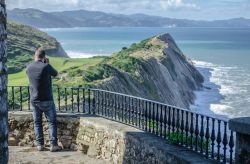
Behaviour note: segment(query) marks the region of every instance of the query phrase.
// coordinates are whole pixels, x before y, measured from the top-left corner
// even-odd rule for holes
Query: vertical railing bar
[[[152,123],[151,125],[152,119],[152,113],[151,115],[152,111],[151,106],[152,105],[150,101],[148,105],[149,115],[148,122],[149,126],[148,124],[149,130],[149,132],[152,133],[152,126],[151,128]]]
[[[79,114],[80,110],[80,91],[78,86],[77,91],[77,111]]]
[[[61,111],[60,98],[60,89],[58,85],[57,88],[57,95],[58,105],[58,109],[60,113]]]
[[[209,117],[206,117],[207,122],[206,123],[207,127],[206,125],[206,132],[205,136],[206,140],[206,157],[208,160],[209,156],[209,141],[210,137],[209,130]]]
[[[164,138],[167,139],[167,122],[168,124],[167,115],[167,106],[164,106]]]
[[[109,99],[110,95],[107,91],[106,95],[106,99],[107,101],[106,105],[107,109],[106,107],[107,111],[107,116],[109,119],[110,111],[110,97]]]
[[[198,123],[199,115],[198,114],[194,114],[196,115],[196,119],[195,122],[196,120],[195,129],[195,151],[198,151],[198,138],[199,132]]]
[[[138,126],[138,99],[135,99],[135,124],[137,128]]]
[[[101,110],[102,110],[101,114],[103,117],[105,113],[104,110],[105,110],[104,105],[105,104],[104,99],[104,93],[105,92],[101,91],[102,98],[101,103]]]
[[[173,116],[172,114],[172,130],[173,136],[175,133],[175,125],[176,127],[175,119],[176,121],[175,116],[175,110],[177,109],[173,108],[172,109],[173,114],[172,112]],[[171,139],[174,140],[174,138]]]
[[[229,146],[230,150],[229,149],[230,155],[230,159],[229,163],[232,164],[233,162],[233,155],[234,141],[234,134],[232,130],[230,134]]]
[[[155,118],[157,118],[155,120],[156,124],[156,128],[155,132],[156,130],[156,135],[159,136],[159,104],[158,103],[154,105],[156,105],[156,114]]]
[[[179,113],[180,115],[180,110],[179,109],[175,110],[177,111],[176,121],[175,126],[176,124],[176,143],[179,144],[179,136],[180,122],[180,117]],[[174,135],[174,132],[173,133]]]
[[[86,112],[85,109],[85,90],[86,89],[82,88],[82,98],[83,96],[82,103],[82,112],[85,113]]]
[[[184,110],[182,110],[181,113],[181,145],[184,145]]]
[[[190,149],[193,150],[193,141],[194,127],[194,115],[192,112],[191,114],[190,118],[191,116],[190,130]]]
[[[141,128],[141,106],[140,108],[141,104],[140,99],[138,99],[138,123],[139,121],[138,126],[140,130]]]
[[[155,103],[152,103],[153,106],[152,111],[153,112],[152,115],[152,126],[153,124],[152,131],[153,129],[152,133],[155,134]]]
[[[32,109],[29,107],[31,107],[30,104],[30,87],[28,85],[27,89],[28,93],[28,110]]]
[[[65,95],[64,99],[65,103],[65,110],[67,113],[68,108],[67,110],[68,106],[67,108],[67,88],[65,88],[64,91],[65,91]]]
[[[211,139],[212,142],[211,143],[212,149],[211,154],[211,158],[214,159],[214,153],[215,139],[216,139],[215,136],[215,120],[216,119],[212,118],[212,126]]]
[[[148,131],[148,101],[144,101],[145,107],[144,105],[145,113],[145,131]]]
[[[160,136],[163,137],[163,107],[164,106],[160,105]]]
[[[71,88],[71,112],[74,113],[74,88]]]
[[[186,113],[186,117],[185,130],[186,137],[185,144],[187,148],[188,146],[188,138],[189,134],[188,136],[189,132],[189,112],[188,111],[184,112]]]
[[[92,107],[92,114],[95,115],[96,113],[96,92],[93,90],[91,90],[93,96]]]
[[[10,87],[13,89],[11,89],[12,93],[12,109],[14,112],[15,108],[15,90],[14,86]]]
[[[224,151],[223,156],[223,162],[225,163],[226,162],[226,158],[227,146],[228,142],[227,137],[227,122],[224,122],[224,130],[223,143],[224,147],[223,148]]]
[[[124,122],[124,96],[121,96],[121,101],[122,105],[121,103],[122,107],[121,105],[121,110],[122,122]]]
[[[23,102],[22,97],[23,99],[22,90],[22,86],[19,87],[20,97],[20,111],[24,110],[23,109],[23,107],[22,100]]]
[[[117,120],[117,117],[118,113],[117,112],[119,109],[118,103],[119,103],[117,98],[118,96],[119,95],[115,94],[115,120]]]
[[[114,105],[115,101],[114,100],[114,95],[116,94],[112,93],[111,92],[110,99],[111,99],[110,103],[111,101],[110,106],[110,110],[111,108],[110,113],[110,117],[113,121],[114,119]]]
[[[171,139],[171,121],[172,123],[171,118],[171,109],[173,108],[169,107],[168,108],[168,113],[169,111],[168,118],[168,135],[170,141]]]
[[[88,113],[91,114],[91,99],[90,95],[91,97],[90,93],[90,89],[88,89],[88,102],[89,108],[88,109]]]
[[[221,120],[217,120],[218,124],[218,128],[217,137],[216,142],[217,140],[217,149],[218,147],[217,152],[217,159],[219,162],[221,158],[220,155],[220,151],[221,145],[220,147],[221,139],[221,125],[220,127],[221,123]]]
[[[204,134],[204,117],[205,116],[201,115],[201,122],[200,135],[200,143],[201,141],[200,146],[200,153],[203,154],[203,148]]]

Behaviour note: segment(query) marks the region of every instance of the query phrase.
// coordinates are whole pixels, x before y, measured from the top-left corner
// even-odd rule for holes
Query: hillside
[[[88,67],[87,69],[82,67],[73,67],[67,71],[61,72],[59,80],[56,81],[57,84],[65,86],[80,86],[78,85],[90,86],[113,91],[147,98],[156,100],[181,107],[187,108],[193,103],[195,96],[193,91],[202,88],[203,77],[186,58],[176,44],[172,37],[168,34],[163,34],[158,36],[145,40],[138,44],[134,44],[129,48],[124,47],[121,51],[114,55],[106,58],[96,65]]]
[[[202,21],[182,19],[178,19],[156,16],[142,14],[124,15],[120,14],[106,13],[97,11],[77,10],[72,11],[52,12],[46,12],[35,9],[15,9],[8,11],[8,17],[10,20],[14,20],[24,24],[30,25],[34,27],[43,28],[49,28],[84,27],[228,27],[250,27],[250,19],[241,18],[237,18],[225,20],[206,21]]]
[[[195,99],[194,91],[198,90],[202,87],[203,79],[202,75],[197,71],[190,61],[188,61],[176,44],[172,37],[166,33],[148,39],[136,44],[137,43],[132,44],[129,48],[124,47],[121,51],[109,57],[97,57],[86,59],[69,59],[65,58],[51,57],[51,63],[59,72],[59,76],[53,80],[53,83],[63,87],[68,86],[78,86],[93,87],[137,96],[164,102],[173,105],[185,108],[189,108],[189,105],[193,103]],[[28,85],[28,80],[25,74],[25,70],[9,76],[9,85]]]
[[[9,22],[7,26],[8,26],[8,40],[7,44],[8,48],[8,61],[9,73],[17,72],[22,70],[26,66],[27,62],[31,61],[34,53],[35,49],[39,47],[43,47],[46,51],[48,55],[53,56],[67,57],[67,55],[63,49],[60,44],[56,39],[37,29],[25,25],[14,23],[16,22]]]

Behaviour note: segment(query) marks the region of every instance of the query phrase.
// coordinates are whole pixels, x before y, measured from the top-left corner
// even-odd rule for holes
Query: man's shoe
[[[54,152],[62,150],[62,147],[53,145],[50,147],[50,152]]]
[[[37,146],[37,150],[39,151],[43,151],[44,150],[44,146],[40,145],[42,146],[38,145],[40,146]]]

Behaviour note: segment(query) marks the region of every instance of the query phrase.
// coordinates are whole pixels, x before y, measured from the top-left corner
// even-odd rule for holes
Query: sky
[[[240,17],[250,18],[250,0],[6,0],[7,6],[8,9],[19,8],[34,8],[45,11],[56,11],[75,10],[82,9],[96,11],[101,11],[110,13],[131,14],[138,13],[142,13],[151,15],[155,15],[174,18],[180,18],[200,20],[213,20],[233,18]]]

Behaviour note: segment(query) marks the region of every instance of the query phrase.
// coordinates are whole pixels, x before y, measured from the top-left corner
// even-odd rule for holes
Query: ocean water
[[[127,47],[131,44],[153,36],[158,34],[167,32],[171,34],[183,52],[188,58],[192,59],[195,65],[205,78],[204,86],[207,88],[196,92],[197,98],[195,104],[191,106],[191,109],[200,112],[211,115],[217,115],[229,118],[245,116],[250,116],[250,28],[238,29],[240,28],[70,28],[66,29],[41,29],[44,31],[55,37],[62,45],[71,58],[88,57],[99,55],[110,55],[114,52],[118,51],[123,47]]]

